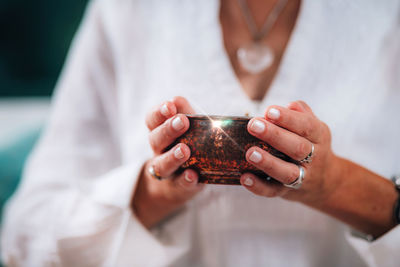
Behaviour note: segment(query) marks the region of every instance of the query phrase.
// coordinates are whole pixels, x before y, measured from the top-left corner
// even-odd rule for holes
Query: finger
[[[305,113],[278,106],[271,106],[266,110],[265,118],[275,124],[299,135],[311,141],[311,142],[318,143],[321,139],[321,122],[314,116],[310,112]]]
[[[246,153],[246,160],[257,168],[283,184],[290,184],[298,178],[299,174],[299,168],[295,164],[287,162],[274,156],[269,153],[258,147],[251,147]]]
[[[185,171],[173,179],[167,179],[160,181],[156,181],[158,185],[160,185],[159,189],[163,191],[163,196],[167,202],[173,205],[179,205],[185,202],[191,198],[203,188],[204,184],[198,184],[198,175],[195,171],[190,169],[186,169]]]
[[[253,135],[259,139],[267,143],[276,149],[290,157],[295,160],[300,161],[307,157],[310,153],[312,149],[312,143],[308,140],[296,134],[285,129],[275,125],[263,119],[259,118],[249,120],[248,129],[249,133]]]
[[[188,130],[190,124],[188,119],[184,114],[179,114],[169,119],[149,133],[149,141],[152,148],[155,153],[159,154],[168,146],[178,137]]]
[[[186,98],[179,96],[177,96],[173,98],[172,102],[176,105],[178,114],[179,113],[188,114],[195,114],[195,111],[191,106]]]
[[[175,171],[186,161],[190,158],[190,149],[187,145],[180,143],[175,146],[170,150],[160,155],[155,157],[151,163],[154,169],[155,173],[159,176],[163,178],[167,178],[172,176]]]
[[[301,112],[305,112],[307,113],[314,114],[312,110],[304,101],[298,100],[299,101],[290,102],[287,106],[289,109],[294,110]]]
[[[250,173],[246,173],[242,175],[240,179],[240,183],[248,190],[257,195],[267,197],[273,197],[284,196],[288,191],[289,193],[290,189],[286,187],[285,187],[281,184],[262,180],[256,176]]]
[[[195,171],[190,169],[186,169],[183,173],[175,178],[176,179],[171,180],[171,184],[174,188],[173,192],[177,198],[177,200],[181,202],[190,199],[204,187],[204,184],[202,184],[198,183],[198,175]]]
[[[169,102],[164,102],[163,104],[156,106],[146,115],[146,124],[150,131],[151,130],[152,130],[163,123],[164,121],[173,116],[177,113],[177,109],[174,103],[167,101]]]

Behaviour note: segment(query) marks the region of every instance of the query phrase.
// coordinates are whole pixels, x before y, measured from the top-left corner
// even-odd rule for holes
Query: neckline
[[[305,7],[307,0],[301,0],[299,10],[296,21],[286,47],[275,75],[268,89],[261,100],[252,100],[246,93],[239,79],[234,70],[227,51],[225,48],[222,26],[219,18],[220,14],[221,2],[218,0],[218,3],[216,13],[216,18],[218,33],[218,47],[221,52],[221,57],[223,62],[226,67],[223,73],[227,76],[225,78],[230,81],[234,87],[235,93],[239,94],[239,97],[258,109],[263,106],[265,106],[270,96],[274,94],[277,88],[281,83],[283,74],[287,72],[291,62],[295,60],[293,57],[296,53],[292,52],[295,48],[298,39],[301,35],[299,33],[303,23],[305,14]],[[255,112],[259,113],[260,109]],[[286,90],[290,88],[285,88]]]

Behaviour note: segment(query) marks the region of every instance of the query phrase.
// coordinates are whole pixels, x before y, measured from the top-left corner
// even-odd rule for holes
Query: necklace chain
[[[260,30],[258,29],[254,19],[251,13],[246,0],[237,0],[240,7],[244,16],[247,26],[251,34],[254,41],[259,41],[263,39],[270,31],[273,26],[289,0],[279,0],[275,5],[270,13],[267,17],[265,21]]]

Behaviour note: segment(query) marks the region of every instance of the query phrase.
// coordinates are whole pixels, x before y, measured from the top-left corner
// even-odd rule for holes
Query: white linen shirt
[[[303,0],[297,21],[277,75],[262,102],[250,101],[236,77],[224,48],[219,18],[219,0],[165,0],[96,0],[90,4],[82,26],[74,42],[56,93],[48,125],[26,168],[22,184],[8,205],[2,233],[2,258],[9,265],[32,266],[318,266],[400,266],[400,227],[395,228],[372,243],[348,235],[346,226],[332,218],[295,202],[257,197],[240,186],[209,185],[180,211],[151,231],[146,230],[132,213],[129,206],[143,162],[152,156],[144,120],[145,115],[151,107],[177,95],[186,96],[199,113],[226,115],[261,115],[269,104],[284,105],[293,100],[302,99],[312,107],[316,115],[332,129],[334,152],[387,177],[400,172],[399,156],[400,110],[400,2],[395,0],[377,1],[370,0],[324,1]]]

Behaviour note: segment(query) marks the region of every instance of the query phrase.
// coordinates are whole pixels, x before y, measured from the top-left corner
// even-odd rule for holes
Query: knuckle
[[[314,129],[313,125],[311,121],[311,119],[307,119],[302,123],[304,123],[303,125],[303,129],[301,133],[302,136],[307,138],[307,137],[311,136],[311,134]]]
[[[305,102],[301,100],[297,100],[296,103],[297,101],[300,105],[305,106],[306,106],[306,103]]]
[[[160,123],[163,119],[162,115],[158,106],[154,106],[151,111],[147,114],[147,120],[150,125],[156,125]]]
[[[173,155],[172,151],[168,151],[162,155],[162,160],[163,169],[170,169],[174,167],[175,159]]]
[[[146,125],[148,128],[149,129],[151,130],[152,129],[154,124],[153,122],[154,118],[153,120],[153,116],[152,112],[148,112],[150,113],[147,113],[145,121]]]
[[[322,122],[320,124],[320,135],[324,138],[323,141],[325,141],[330,142],[331,138],[331,134],[329,126],[326,123]]]
[[[302,106],[305,111],[311,111],[311,109],[306,102],[305,102],[301,100],[299,100],[298,103]]]
[[[168,106],[169,110],[173,116],[174,115],[175,115],[177,111],[176,105],[172,102],[168,101],[169,102],[166,102],[167,107]]]
[[[161,129],[161,134],[163,139],[168,140],[172,138],[172,129],[171,131],[172,125],[171,121],[170,119],[169,123],[164,123]]]
[[[284,182],[284,184],[290,184],[295,181],[298,177],[299,173],[299,171],[294,168],[291,168],[290,172],[289,173]]]
[[[286,126],[287,125],[294,125],[298,124],[295,122],[297,122],[295,117],[289,113],[286,114],[288,115],[284,114],[279,118],[282,120],[282,124]]]
[[[275,168],[275,162],[273,160],[263,159],[261,163],[263,167],[263,171],[267,174],[271,174],[272,172]]]
[[[301,142],[297,145],[294,155],[295,156],[297,160],[301,160],[305,158],[308,154],[307,150],[307,146],[305,142]]]
[[[168,177],[172,175],[176,170],[179,167],[180,163],[174,156],[172,150],[169,151],[161,155],[159,162],[161,176]]]
[[[271,129],[270,128],[268,139],[270,142],[275,144],[279,142],[281,134],[280,129],[277,127],[270,127]]]

